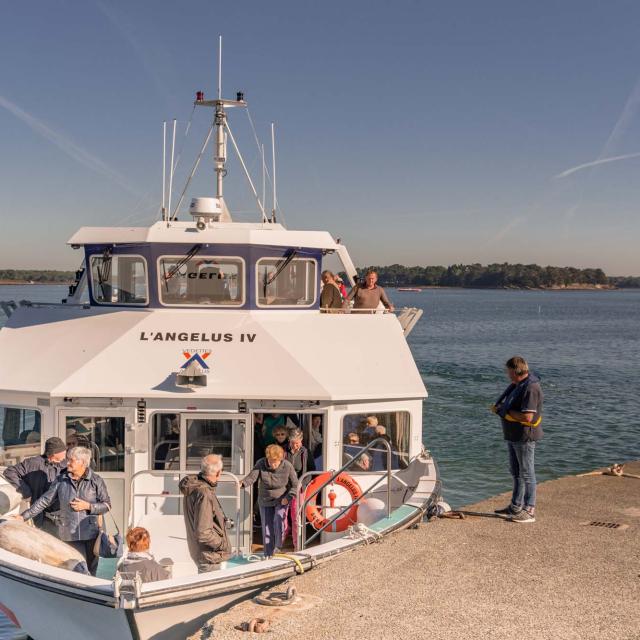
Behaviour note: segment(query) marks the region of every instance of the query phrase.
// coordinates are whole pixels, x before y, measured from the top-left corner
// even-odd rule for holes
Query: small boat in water
[[[421,292],[424,290],[420,288],[404,287],[399,287],[395,290],[402,292]]]
[[[438,502],[440,487],[436,463],[422,444],[424,385],[405,339],[422,311],[350,313],[323,313],[319,306],[320,275],[328,260],[337,260],[353,286],[357,273],[346,247],[324,231],[291,231],[276,221],[277,202],[268,217],[263,198],[257,198],[260,221],[253,223],[234,222],[223,191],[228,137],[236,148],[226,111],[246,107],[245,98],[206,100],[200,91],[194,106],[213,109],[214,117],[206,139],[214,138],[215,196],[192,199],[188,219],[178,219],[178,207],[162,207],[162,219],[146,228],[83,227],[70,238],[69,245],[83,254],[82,265],[65,301],[59,304],[4,305],[10,317],[0,333],[0,465],[7,466],[41,453],[45,438],[82,436],[90,443],[95,469],[106,482],[118,527],[143,526],[150,532],[154,556],[172,559],[172,577],[158,582],[125,581],[116,570],[115,562],[102,560],[96,578],[32,559],[6,548],[0,549],[0,602],[34,640],[89,638],[93,640],[185,638],[218,610],[362,544],[418,522]],[[266,414],[285,416],[302,430],[318,469],[302,476],[296,510],[298,550],[270,558],[263,557],[253,528],[255,507],[251,492],[239,482],[261,455],[255,435]],[[214,573],[199,574],[188,552],[179,483],[185,475],[198,473],[203,455],[221,453],[225,465],[217,493],[232,526],[233,557]],[[16,513],[19,502],[11,488],[4,484],[4,511]]]

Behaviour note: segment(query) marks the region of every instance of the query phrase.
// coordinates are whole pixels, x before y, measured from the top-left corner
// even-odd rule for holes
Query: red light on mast
[[[197,102],[205,100],[204,99],[204,92],[202,91],[197,91],[196,94],[196,100]]]

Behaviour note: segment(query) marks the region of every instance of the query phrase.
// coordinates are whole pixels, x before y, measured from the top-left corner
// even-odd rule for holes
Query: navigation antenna
[[[191,214],[198,217],[198,227],[205,225],[209,221],[231,221],[230,213],[224,199],[223,180],[227,173],[225,166],[227,159],[227,137],[230,138],[257,203],[263,222],[268,222],[263,203],[255,187],[235,140],[227,120],[226,109],[230,108],[247,106],[243,92],[237,92],[236,100],[230,100],[222,98],[222,36],[219,35],[217,99],[213,100],[205,100],[204,91],[197,91],[194,106],[200,106],[211,107],[215,109],[214,118],[212,127],[215,131],[214,154],[214,170],[216,174],[216,211],[203,212],[200,208],[196,213],[193,209]],[[188,178],[190,182],[194,172]],[[177,206],[173,216],[177,214]],[[181,196],[178,207],[182,200]]]

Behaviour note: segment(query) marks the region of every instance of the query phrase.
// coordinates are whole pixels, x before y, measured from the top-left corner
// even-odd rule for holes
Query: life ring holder
[[[319,506],[311,502],[306,505],[305,515],[308,522],[317,530],[323,529],[327,531],[338,532],[346,531],[349,527],[357,522],[357,518],[358,504],[353,504],[344,515],[325,528],[329,521],[323,514]],[[354,502],[363,495],[362,489],[355,479],[345,472],[341,472],[338,476],[334,478],[332,482],[346,489],[349,493]],[[319,475],[310,482],[305,491],[305,500],[309,499],[315,492],[326,486],[333,475],[333,472],[326,472]]]

